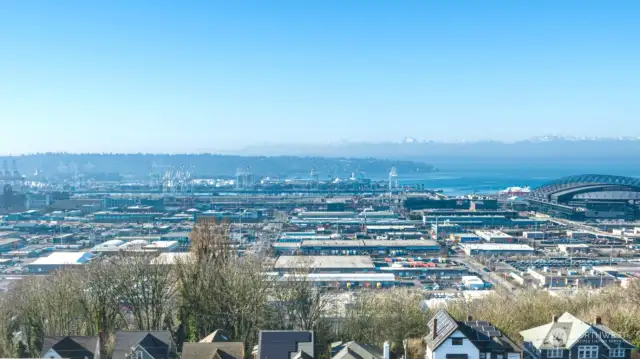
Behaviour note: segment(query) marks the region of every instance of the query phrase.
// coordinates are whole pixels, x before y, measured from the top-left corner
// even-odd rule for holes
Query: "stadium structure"
[[[576,220],[613,219],[635,220],[640,218],[640,179],[629,177],[592,174],[569,176],[541,186],[531,191],[527,199],[530,208],[535,210],[553,215],[557,217]]]

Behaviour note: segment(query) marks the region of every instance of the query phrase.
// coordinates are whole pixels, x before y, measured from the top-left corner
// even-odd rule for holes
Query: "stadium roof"
[[[597,190],[597,188],[604,186],[611,186],[612,189],[619,188],[619,186],[636,188],[640,191],[640,179],[631,177],[618,176],[595,174],[586,174],[581,175],[565,177],[541,186],[535,189],[529,194],[529,198],[541,200],[548,200],[551,195],[571,194],[576,189],[582,188],[586,191],[591,190]]]

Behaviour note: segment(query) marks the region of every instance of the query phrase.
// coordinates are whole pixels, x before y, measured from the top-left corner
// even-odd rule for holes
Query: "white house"
[[[516,343],[503,334],[488,322],[484,321],[475,321],[469,316],[467,321],[457,321],[450,316],[448,312],[441,310],[429,322],[430,334],[424,339],[426,343],[426,350],[425,359],[519,359],[521,355],[521,350]]]

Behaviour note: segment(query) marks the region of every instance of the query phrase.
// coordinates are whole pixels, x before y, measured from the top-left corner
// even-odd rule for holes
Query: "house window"
[[[562,358],[563,356],[563,349],[549,349],[551,350],[547,350],[547,358]]]
[[[598,346],[579,346],[578,349],[578,359],[593,359],[598,357]]]
[[[456,346],[460,346],[463,345],[463,338],[452,338],[452,345]]]
[[[626,354],[625,349],[621,348],[613,348],[615,349],[610,349],[610,357],[617,357],[615,358],[625,357]]]
[[[142,351],[139,350],[135,352],[136,356],[136,359],[143,359],[143,355]]]
[[[487,359],[487,353],[479,353],[479,359]]]
[[[504,359],[504,355],[502,354],[497,354],[496,357],[496,359]]]

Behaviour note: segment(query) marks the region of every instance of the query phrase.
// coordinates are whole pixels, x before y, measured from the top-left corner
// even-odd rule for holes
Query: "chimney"
[[[473,316],[471,315],[467,315],[467,320],[468,322],[473,321]]]
[[[557,322],[558,320],[558,319],[557,315],[553,314],[555,315],[552,315],[552,322]]]
[[[98,337],[98,358],[102,359],[106,359],[106,350],[105,352],[106,336],[104,330],[105,329],[100,329]]]
[[[432,337],[434,340],[437,336],[437,320],[435,317],[433,320],[432,328],[431,329],[432,333]]]
[[[385,341],[383,347],[383,358],[386,359],[390,359],[390,345],[388,341]]]
[[[594,321],[595,325],[602,325],[602,318],[599,316],[595,316]]]

